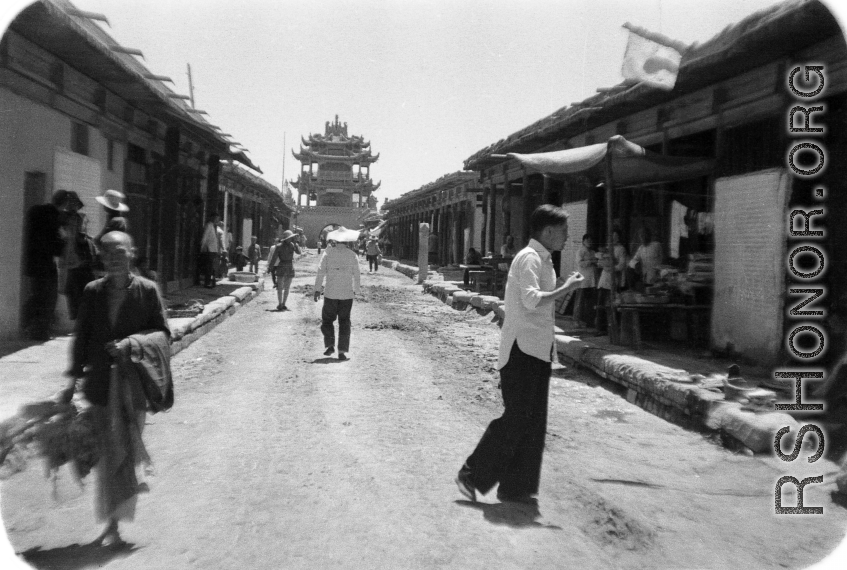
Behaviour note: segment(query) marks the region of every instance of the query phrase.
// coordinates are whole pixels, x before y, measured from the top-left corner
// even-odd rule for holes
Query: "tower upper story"
[[[336,114],[334,122],[326,121],[324,134],[310,134],[308,139],[301,137],[301,145],[299,153],[292,150],[293,155],[301,164],[300,176],[292,184],[301,194],[305,194],[319,206],[352,207],[367,207],[369,202],[373,202],[372,193],[379,188],[380,183],[374,185],[370,177],[370,165],[378,160],[380,154],[372,155],[369,141],[360,136],[348,135],[347,123],[340,123]]]

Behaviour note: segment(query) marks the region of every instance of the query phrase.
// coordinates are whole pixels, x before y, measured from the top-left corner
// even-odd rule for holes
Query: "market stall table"
[[[485,266],[481,265],[473,264],[460,264],[458,267],[464,271],[463,278],[463,283],[465,288],[471,287],[471,272],[477,272],[473,277],[478,277],[478,272],[482,272],[486,270]]]
[[[708,313],[711,309],[711,305],[692,305],[680,303],[620,303],[615,305],[616,310],[621,313],[620,325],[621,335],[621,344],[628,344],[638,349],[642,349],[640,313],[654,313],[670,315],[674,312],[685,312],[686,337],[699,343],[704,340],[698,333],[698,328],[694,321],[695,317],[700,314]]]

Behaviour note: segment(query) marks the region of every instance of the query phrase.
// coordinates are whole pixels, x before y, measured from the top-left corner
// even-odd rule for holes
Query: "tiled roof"
[[[68,0],[41,0],[24,9],[12,23],[10,27],[27,38],[60,57],[66,62],[151,116],[159,118],[166,117],[213,148],[225,158],[235,159],[249,167],[260,171],[243,152],[230,150],[229,142],[217,132],[214,127],[199,114],[192,112],[186,101],[174,97],[175,93],[160,80],[149,77],[154,74],[133,55],[118,50],[125,49],[101,27],[85,16]]]
[[[577,106],[566,106],[505,138],[478,151],[464,161],[465,170],[480,170],[503,160],[492,159],[490,155],[512,152],[534,152],[556,141],[568,138],[593,127],[650,107],[797,51],[841,32],[839,25],[827,8],[817,0],[790,0],[754,13],[725,29],[704,43],[692,45],[683,55],[675,88],[669,92],[642,85],[628,86],[622,83],[613,90],[588,97]]]

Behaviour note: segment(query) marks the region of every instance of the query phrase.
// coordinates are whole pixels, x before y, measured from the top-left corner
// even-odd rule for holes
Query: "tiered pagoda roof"
[[[341,198],[341,193],[346,194],[351,201],[354,193],[365,199],[380,187],[380,183],[375,184],[370,178],[370,165],[379,159],[379,154],[373,155],[370,148],[370,142],[365,140],[363,136],[348,135],[347,123],[340,123],[336,114],[334,122],[326,122],[324,134],[310,134],[307,139],[301,136],[301,145],[299,153],[292,150],[293,156],[304,165],[311,164],[318,165],[317,172],[310,175],[301,172],[301,176],[290,184],[302,194],[307,194],[310,200],[317,200],[319,205],[325,203],[339,204],[345,200]],[[353,168],[356,164],[361,168],[354,175]]]
[[[379,153],[374,157],[369,149],[358,152],[352,149],[341,149],[344,154],[323,154],[312,149],[301,146],[299,153],[292,151],[293,156],[300,162],[314,162],[319,164],[323,164],[327,162],[342,162],[348,164],[370,164],[376,162],[379,157]]]
[[[308,140],[301,136],[301,147],[299,153],[292,152],[295,158],[301,162],[308,161],[321,163],[328,162],[342,162],[350,164],[370,164],[378,160],[379,154],[372,156],[370,148],[370,141],[364,141],[364,137],[355,135],[347,136],[347,122],[340,123],[336,114],[334,123],[326,122],[324,135],[316,134],[310,134]]]

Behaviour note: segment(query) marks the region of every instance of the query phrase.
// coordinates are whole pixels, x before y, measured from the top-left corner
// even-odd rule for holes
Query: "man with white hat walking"
[[[351,326],[350,317],[354,295],[360,293],[360,273],[357,255],[345,244],[357,242],[359,232],[341,227],[327,235],[328,247],[322,255],[315,283],[314,301],[318,301],[323,291],[325,297],[322,312],[321,332],[324,338],[325,350],[324,355],[329,356],[335,352],[335,338],[334,321],[338,318],[339,323],[338,356],[339,360],[346,360],[349,349]],[[326,288],[322,286],[326,277]]]

